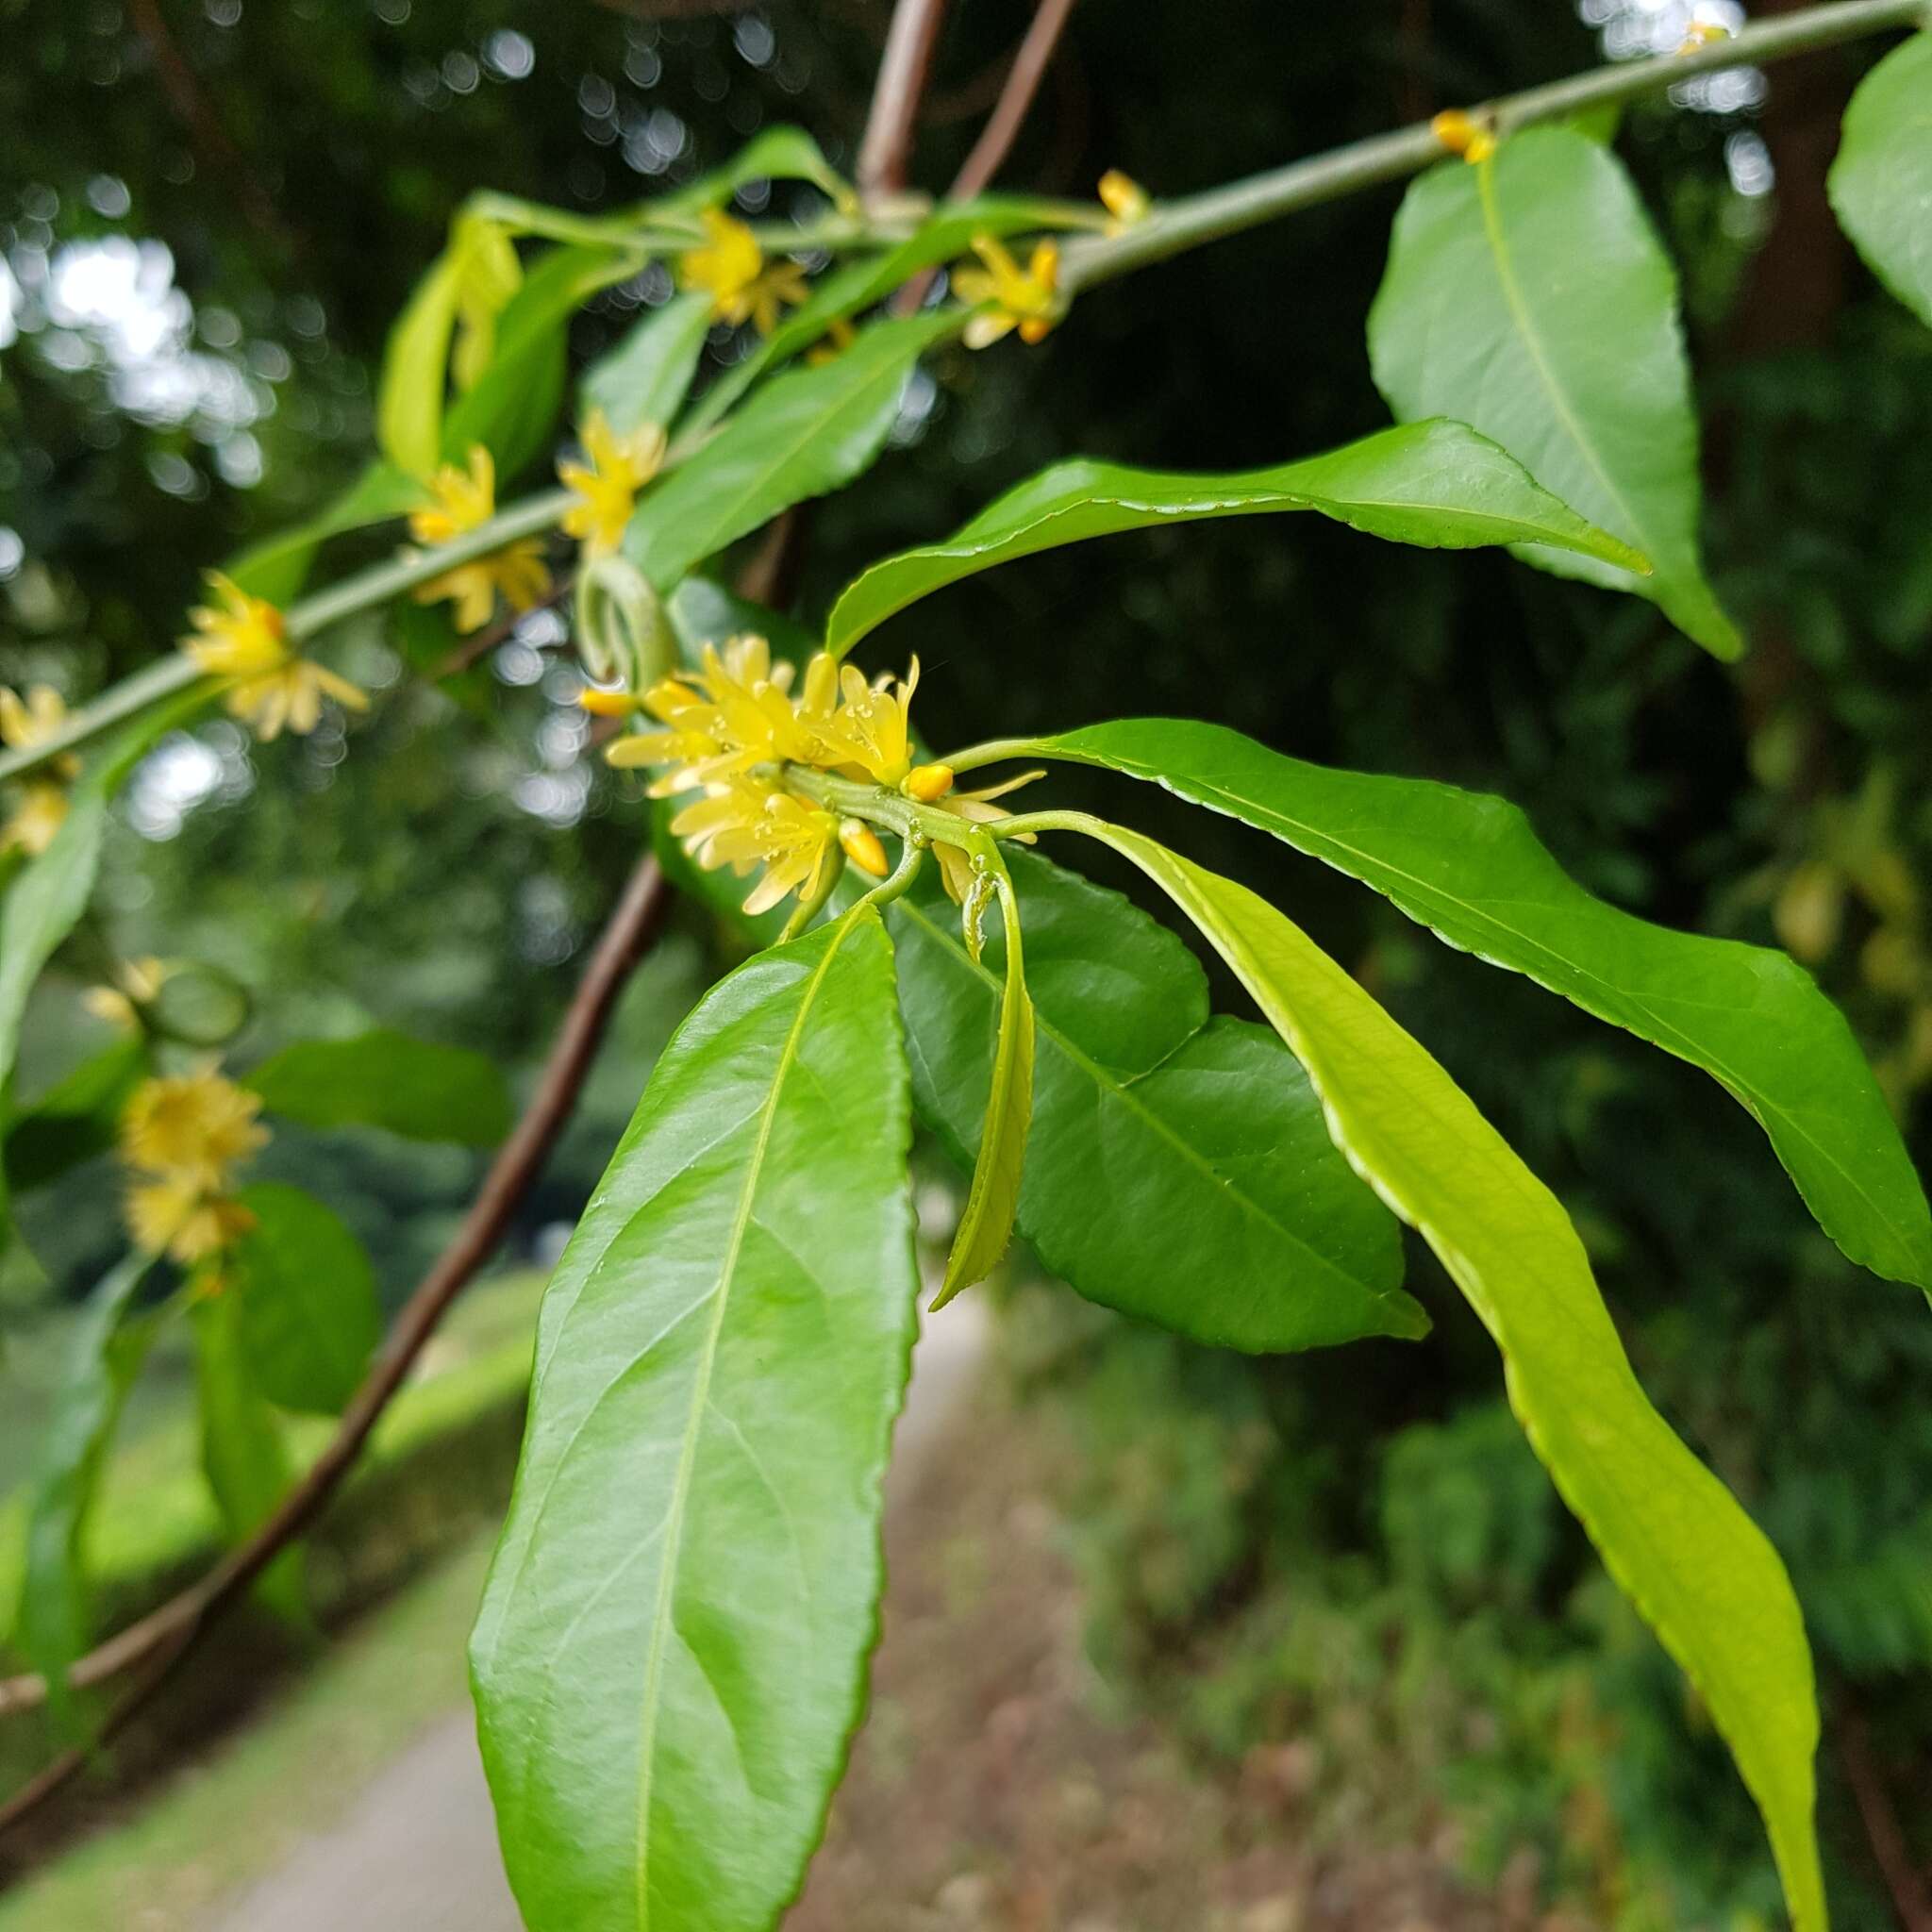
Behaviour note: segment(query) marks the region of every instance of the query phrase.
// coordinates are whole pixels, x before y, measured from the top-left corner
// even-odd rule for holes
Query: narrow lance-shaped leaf
[[[81,1549],[87,1519],[97,1492],[103,1460],[151,1333],[144,1324],[127,1324],[128,1311],[152,1259],[137,1253],[125,1258],[97,1287],[72,1336],[69,1365],[42,1441],[29,1505],[22,1598],[16,1630],[23,1652],[47,1682],[49,1703],[58,1727],[72,1732],[76,1723],[65,1674],[90,1637]]]
[[[1655,574],[1643,578],[1581,554],[1533,544],[1519,554],[1539,567],[1650,597],[1683,632],[1720,658],[1736,658],[1742,641],[1704,578],[1698,545],[1697,437],[1673,269],[1621,164],[1607,147],[1571,128],[1543,126],[1510,136],[1490,161],[1441,165],[1411,185],[1396,221],[1388,270],[1369,320],[1374,377],[1398,418],[1456,417],[1495,440],[1574,511],[1643,553]]]
[[[1108,826],[1099,833],[1168,891],[1208,939],[1309,1072],[1338,1143],[1395,1210],[1426,1239],[1503,1353],[1508,1398],[1533,1446],[1617,1581],[1698,1689],[1765,1818],[1796,1932],[1824,1932],[1827,1922],[1813,1821],[1817,1713],[1810,1658],[1797,1601],[1777,1554],[1722,1484],[1693,1457],[1650,1404],[1630,1367],[1568,1215],[1430,1056],[1292,924],[1247,889],[1198,867],[1137,834]]]
[[[280,1423],[255,1381],[242,1337],[242,1309],[231,1292],[218,1291],[198,1299],[193,1309],[196,1377],[203,1466],[230,1544],[242,1543],[269,1518],[290,1487],[293,1473]],[[259,1598],[283,1618],[299,1623],[308,1616],[301,1546],[291,1544],[275,1557],[254,1586]]]
[[[1035,1016],[1025,979],[1023,935],[1011,880],[1001,874],[991,883],[1001,908],[1007,960],[990,1088],[973,1176],[935,1310],[992,1271],[1009,1245],[1017,1208],[1033,1102]]]
[[[1282,1352],[1377,1335],[1420,1336],[1429,1325],[1422,1308],[1400,1291],[1404,1260],[1397,1224],[1331,1144],[1305,1074],[1271,1029],[1208,1014],[1208,983],[1197,960],[1176,936],[1121,896],[1022,850],[1006,853],[1025,923],[1028,990],[1038,1013],[1034,1103],[1016,1224],[1048,1268],[1084,1296],[1215,1346]],[[958,909],[928,881],[895,903],[891,911],[918,1110],[962,1167],[971,1164],[987,1108],[1003,975],[996,932],[976,962],[962,941]]]
[[[251,1378],[261,1393],[283,1407],[321,1413],[339,1413],[360,1384],[380,1334],[380,1315],[373,1272],[362,1243],[333,1209],[297,1187],[265,1181],[242,1189],[238,1199],[254,1223],[235,1244],[224,1273],[225,1291],[238,1307],[239,1341]]]
[[[889,941],[868,908],[757,958],[711,989],[672,1042],[545,1294],[523,1463],[471,1647],[481,1739],[511,1885],[532,1932],[764,1932],[796,1892],[856,1724],[880,1591],[880,1483],[908,1362],[917,1285],[907,1169],[910,1121]]]
[[[679,295],[637,323],[619,343],[589,367],[580,383],[583,415],[599,408],[621,434],[648,424],[667,426],[682,403],[693,378],[710,322],[711,297],[703,291]]]
[[[1518,808],[1504,800],[1428,781],[1332,770],[1281,756],[1222,725],[1176,720],[1126,720],[1002,747],[1017,758],[1068,758],[1122,772],[1251,824],[1383,892],[1405,913],[1488,962],[1518,970],[1585,1009],[1712,1074],[1758,1120],[1818,1222],[1849,1257],[1884,1275],[1932,1291],[1932,1212],[1893,1119],[1843,1017],[1799,965],[1774,950],[1664,929],[1597,900],[1562,872]]]
[[[250,1070],[242,1081],[270,1110],[316,1127],[374,1126],[415,1140],[493,1146],[508,1131],[513,1108],[502,1072],[488,1058],[472,1051],[419,1041],[391,1029],[375,1029],[345,1040],[297,1041]]]
[[[460,259],[454,248],[445,251],[424,275],[394,325],[386,347],[377,392],[375,427],[378,445],[385,457],[406,475],[424,479],[433,474],[441,456],[444,389],[461,276]]]
[[[1840,146],[1828,178],[1829,194],[1839,219],[1873,270],[1896,297],[1932,326],[1932,30],[1916,34],[1879,62],[1857,88],[1844,116]]]
[[[4,1164],[5,1177],[16,1195],[45,1184],[113,1146],[122,1110],[136,1086],[148,1073],[148,1050],[143,1038],[125,1038],[80,1064],[9,1122],[6,1130]]]
[[[1387,429],[1321,456],[1266,469],[1224,475],[1185,475],[1139,470],[1080,458],[1054,465],[997,499],[945,543],[905,552],[869,569],[842,592],[828,622],[827,647],[840,654],[898,609],[962,577],[1044,550],[1094,537],[1208,518],[1311,510],[1388,541],[1454,548],[1532,541],[1558,546],[1640,571],[1649,566],[1629,545],[1595,528],[1546,491],[1514,458],[1463,423],[1437,420]]]
[[[871,467],[897,416],[906,378],[922,349],[958,326],[950,314],[932,314],[875,324],[829,365],[790,371],[763,389],[713,438],[654,489],[628,527],[625,549],[660,591],[668,594],[697,562],[800,501],[837,489]]]
[[[784,125],[762,130],[725,163],[673,193],[646,201],[635,210],[641,217],[716,207],[730,199],[740,186],[758,180],[807,180],[839,202],[850,195],[849,185],[832,168],[812,136],[797,125]]]
[[[425,500],[424,482],[390,463],[379,461],[367,466],[362,475],[325,508],[304,523],[255,545],[228,561],[225,572],[247,591],[283,608],[294,601],[301,591],[321,544],[331,537],[407,515]]]

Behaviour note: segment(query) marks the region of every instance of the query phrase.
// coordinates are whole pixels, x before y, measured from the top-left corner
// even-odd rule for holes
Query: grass
[[[424,1727],[464,1701],[463,1646],[480,1591],[491,1538],[486,1533],[422,1577],[322,1657],[255,1723],[226,1743],[175,1772],[124,1824],[93,1837],[0,1899],[0,1932],[81,1932],[81,1928],[125,1928],[125,1932],[195,1932],[217,1902],[260,1877],[292,1853],[318,1824],[345,1810],[369,1781]]]

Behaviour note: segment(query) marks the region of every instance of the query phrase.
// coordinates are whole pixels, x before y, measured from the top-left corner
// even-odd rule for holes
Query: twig
[[[971,199],[989,185],[1006,159],[1037,94],[1075,0],[1041,0],[999,96],[978,138],[949,190],[948,198],[957,202]]]
[[[863,196],[895,192],[906,187],[914,129],[945,11],[946,0],[898,0],[891,24],[857,165],[858,185]]]
[[[92,1686],[141,1662],[157,1666],[113,1707],[98,1733],[103,1741],[124,1728],[182,1657],[309,1523],[336,1490],[454,1297],[491,1256],[571,1113],[618,996],[660,928],[672,894],[654,858],[645,858],[635,870],[586,967],[529,1103],[500,1150],[455,1236],[413,1292],[325,1450],[259,1528],[194,1584],[80,1658],[68,1675],[75,1687]],[[87,1753],[71,1749],[56,1758],[0,1808],[2,1833],[68,1781],[87,1760]],[[37,1673],[0,1682],[0,1712],[42,1703],[47,1685]]]
[[[1876,1865],[1889,1891],[1901,1932],[1932,1932],[1932,1882],[1919,1870],[1872,1748],[1869,1728],[1862,1713],[1851,1702],[1848,1695],[1841,1695],[1834,1729],[1839,1756],[1855,1800]]]

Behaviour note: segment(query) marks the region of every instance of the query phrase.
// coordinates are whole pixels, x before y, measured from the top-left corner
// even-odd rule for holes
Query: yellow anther
[[[1448,109],[1437,114],[1430,123],[1431,134],[1447,153],[1458,155],[1471,163],[1478,163],[1488,159],[1496,152],[1498,142],[1493,126],[1464,109]]]
[[[848,859],[860,870],[874,877],[885,877],[889,870],[887,856],[881,841],[873,829],[855,817],[841,820],[839,829],[839,841]]]
[[[1694,54],[1708,46],[1731,38],[1731,29],[1721,23],[1702,21],[1695,21],[1688,26],[1683,40],[1675,51],[1679,57]]]
[[[908,773],[902,785],[903,791],[917,802],[930,804],[945,796],[952,790],[955,774],[951,767],[942,763],[919,765]]]

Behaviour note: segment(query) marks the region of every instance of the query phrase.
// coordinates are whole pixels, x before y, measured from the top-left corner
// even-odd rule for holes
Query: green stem
[[[1069,294],[1291,212],[1420,172],[1445,155],[1426,122],[1371,138],[1230,184],[1158,206],[1144,220],[1112,238],[1069,242],[1062,264],[1061,284]],[[1887,30],[1932,25],[1927,0],[1838,0],[1752,25],[1695,51],[1610,65],[1510,95],[1471,111],[1505,134],[1528,125],[1661,91],[1695,75],[1743,64],[1767,62]]]
[[[1145,220],[1116,235],[1074,239],[1066,245],[1060,285],[1068,294],[1308,207],[1419,172],[1444,156],[1428,124],[1420,123],[1208,192],[1159,205]],[[1765,22],[1689,54],[1611,65],[1502,98],[1475,111],[1504,131],[1656,92],[1707,72],[1781,58],[1890,29],[1932,26],[1932,0],[1836,0]],[[566,498],[548,491],[511,508],[442,549],[366,571],[291,608],[291,636],[302,637],[558,521]],[[184,658],[150,665],[103,694],[42,744],[0,754],[0,781],[20,776],[100,735],[152,703],[193,683],[196,674]],[[905,237],[911,216],[835,215],[808,228],[755,230],[771,248],[880,244]],[[581,238],[636,244],[640,230],[591,222],[585,228],[565,217]],[[503,197],[478,196],[471,209],[524,219],[527,208]],[[953,763],[960,771],[1015,754],[989,745]],[[689,439],[670,453],[674,463],[701,444]]]

